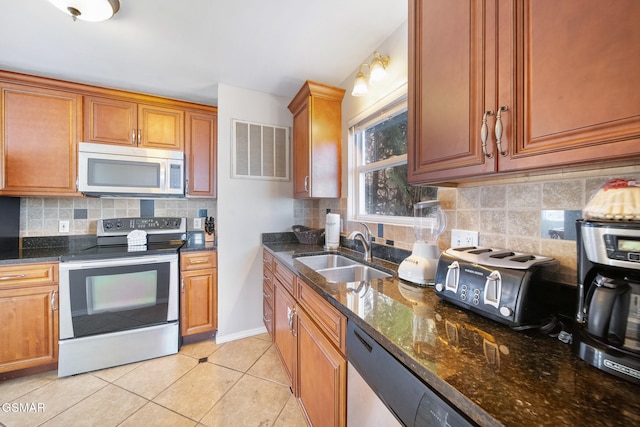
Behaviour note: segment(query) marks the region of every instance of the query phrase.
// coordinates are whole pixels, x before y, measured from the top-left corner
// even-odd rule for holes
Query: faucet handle
[[[370,243],[372,238],[372,234],[368,226],[364,222],[360,222],[360,223],[365,229],[365,239],[366,239],[368,243]]]

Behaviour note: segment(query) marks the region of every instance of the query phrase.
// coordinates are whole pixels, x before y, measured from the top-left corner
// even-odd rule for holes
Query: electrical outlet
[[[199,230],[203,229],[203,225],[202,223],[203,218],[194,218],[193,225],[193,229],[195,230]]]
[[[451,231],[451,247],[463,247],[478,246],[479,233],[476,231],[461,230],[453,229]]]
[[[59,223],[59,232],[62,233],[67,233],[69,232],[70,222],[67,220],[60,220]]]

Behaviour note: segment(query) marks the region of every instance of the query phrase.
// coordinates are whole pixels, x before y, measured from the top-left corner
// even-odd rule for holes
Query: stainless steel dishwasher
[[[371,426],[440,426],[463,427],[475,425],[458,412],[353,322],[349,321],[347,327],[347,336],[346,340],[348,365],[347,408],[347,423],[348,427]]]

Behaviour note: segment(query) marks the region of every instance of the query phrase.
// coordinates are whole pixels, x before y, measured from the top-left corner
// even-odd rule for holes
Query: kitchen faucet
[[[364,226],[365,230],[364,234],[357,230],[351,233],[348,239],[355,239],[359,237],[362,242],[364,249],[364,257],[365,261],[370,262],[372,261],[371,250],[371,236],[372,238],[371,232],[368,226],[364,223],[359,223]]]

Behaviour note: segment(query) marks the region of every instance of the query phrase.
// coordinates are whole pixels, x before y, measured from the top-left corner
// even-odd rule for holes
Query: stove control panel
[[[97,236],[112,236],[125,235],[134,230],[143,230],[150,234],[181,233],[186,232],[186,218],[174,217],[136,217],[132,218],[115,218],[98,220],[97,227]]]

